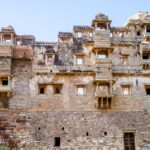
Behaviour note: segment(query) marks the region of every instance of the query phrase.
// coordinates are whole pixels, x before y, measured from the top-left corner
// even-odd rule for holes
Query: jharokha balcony
[[[140,45],[140,50],[141,48],[142,52],[150,52],[150,44],[148,43],[144,43]]]
[[[14,48],[13,52],[13,56],[14,58],[23,59],[21,58],[28,59],[32,59],[33,57],[33,50],[32,46],[24,45],[25,46],[20,45],[16,45]]]

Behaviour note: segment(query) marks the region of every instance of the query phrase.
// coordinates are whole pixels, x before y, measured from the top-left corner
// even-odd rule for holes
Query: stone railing
[[[100,73],[96,73],[95,81],[96,80],[100,80],[98,81],[103,80],[111,80],[112,78],[112,72],[104,72]]]
[[[90,72],[95,71],[95,67],[94,66],[82,65],[81,66],[79,65],[65,66],[59,66],[55,65],[47,66],[37,65],[35,66],[34,64],[33,68],[34,72],[44,73],[48,73],[52,72],[57,73],[61,72],[59,73],[63,72],[65,73],[65,72],[67,73],[72,72],[76,71],[74,72],[86,71]]]
[[[18,50],[17,49],[29,50],[32,50],[33,49],[32,46],[28,45],[15,45],[14,48],[14,49]]]
[[[13,42],[0,41],[0,46],[13,46],[14,45]]]
[[[110,31],[104,30],[96,30],[94,35],[97,36],[105,36],[109,37],[110,35]]]
[[[150,37],[150,32],[144,32],[144,36],[146,37]]]
[[[110,47],[111,45],[109,40],[95,40],[95,47]]]
[[[12,48],[7,46],[6,47],[2,46],[2,48],[0,45],[0,56],[9,57],[13,56],[12,55]]]
[[[130,39],[133,41],[131,42],[139,43],[143,41],[143,37],[141,36],[140,36]]]
[[[150,69],[145,69],[147,70],[143,70],[142,73],[145,74],[150,74]]]
[[[116,73],[131,74],[141,74],[142,72],[142,67],[140,66],[124,65],[113,65],[112,68],[112,73]]]
[[[143,64],[150,64],[150,59],[142,59],[141,62]]]
[[[96,62],[101,63],[110,63],[111,65],[112,61],[110,58],[99,59],[101,58],[96,58]]]
[[[105,90],[98,90],[95,92],[95,96],[104,96],[102,97],[108,96],[112,96],[112,94],[109,90],[109,89]]]
[[[140,50],[141,49],[144,51],[150,51],[150,43],[144,43],[146,44],[141,44],[140,46]]]
[[[111,43],[114,44],[131,44],[131,40],[132,42],[131,38],[119,37],[112,37],[110,40]]]
[[[96,65],[95,67],[94,65],[92,66],[85,65],[79,66],[76,65],[72,66],[59,66],[55,65],[47,66],[37,65],[33,65],[33,71],[36,73],[65,73],[82,72],[96,72],[96,80],[112,79],[112,74],[115,73],[132,74],[141,74],[142,72],[142,68],[141,66],[125,65],[112,65],[102,64],[98,64],[98,66]]]
[[[11,90],[11,86],[9,85],[5,86],[0,86],[0,92],[10,92]]]
[[[130,55],[130,49],[121,49],[121,55]]]
[[[141,20],[139,19],[129,19],[129,23],[134,23],[132,24],[137,23],[141,23]]]

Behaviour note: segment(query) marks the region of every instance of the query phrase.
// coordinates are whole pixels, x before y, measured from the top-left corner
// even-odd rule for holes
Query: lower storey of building
[[[115,112],[109,112],[105,111],[101,112],[92,112],[88,111],[84,112],[49,111],[22,111],[0,110],[0,146],[6,146],[8,147],[26,150],[26,149],[33,150],[41,148],[46,150],[61,149],[68,150],[68,149],[99,150],[140,150],[150,144],[150,112],[125,112],[121,111]]]

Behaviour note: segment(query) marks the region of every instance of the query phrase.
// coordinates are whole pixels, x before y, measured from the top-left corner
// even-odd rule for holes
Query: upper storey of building
[[[69,39],[80,39],[85,42],[94,42],[93,39],[96,35],[100,34],[107,35],[111,38],[120,37],[128,37],[132,38],[140,36],[149,40],[150,24],[150,13],[146,12],[139,12],[134,15],[130,17],[126,20],[125,25],[124,27],[115,27],[111,26],[111,21],[108,16],[102,13],[98,13],[92,21],[91,26],[83,26],[77,25],[73,27],[73,32],[59,32],[58,37],[58,43],[56,43],[36,41],[34,36],[32,35],[17,35],[13,27],[9,25],[5,27],[2,27],[0,33],[0,41],[1,45],[5,44],[10,46],[13,42],[14,45],[32,45],[30,46],[39,45],[50,45],[59,44],[60,41],[66,41]],[[136,32],[136,35],[133,35],[133,32]]]

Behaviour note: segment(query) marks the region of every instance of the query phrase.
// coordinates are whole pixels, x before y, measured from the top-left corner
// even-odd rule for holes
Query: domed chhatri
[[[15,32],[14,28],[12,27],[14,26],[8,25],[6,26],[1,28],[1,31],[6,32]]]
[[[100,12],[101,13],[98,13],[95,17],[96,20],[108,20],[109,19],[108,16]]]
[[[137,23],[144,23],[149,22],[150,24],[150,13],[148,12],[140,12],[142,11],[138,12],[130,17],[126,20],[125,25],[126,27],[128,24]]]

